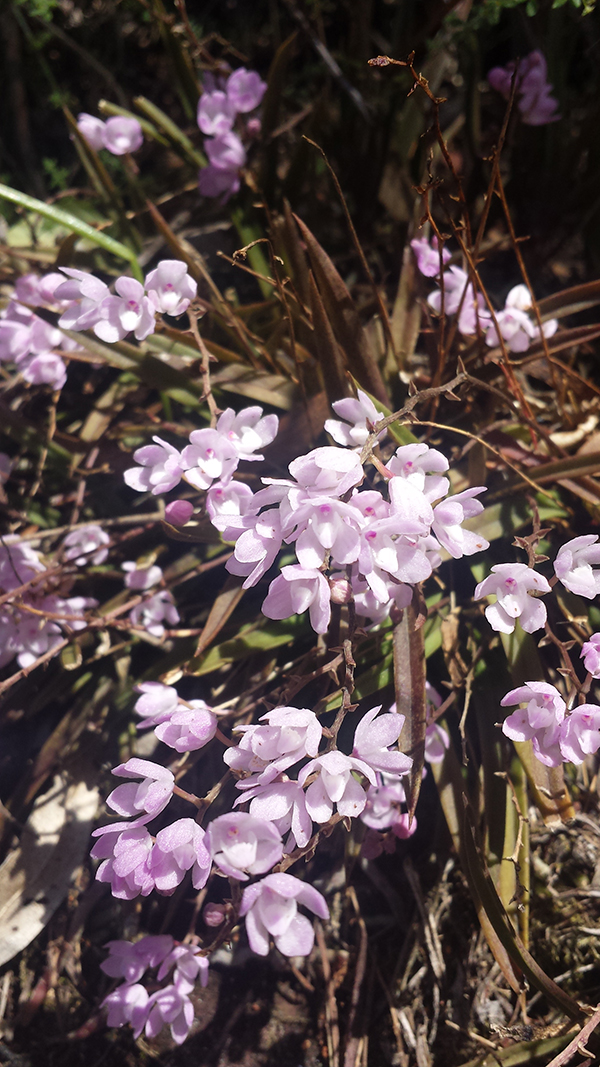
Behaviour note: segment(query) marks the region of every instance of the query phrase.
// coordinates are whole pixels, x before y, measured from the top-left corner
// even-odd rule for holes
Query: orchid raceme
[[[302,906],[325,920],[329,911],[322,893],[286,870],[338,822],[363,822],[362,861],[370,862],[415,834],[416,820],[408,815],[405,783],[414,760],[399,749],[405,717],[380,705],[358,711],[353,740],[341,743],[312,709],[283,703],[242,722],[206,703],[190,678],[185,698],[174,684],[143,682],[135,706],[139,729],[149,729],[179,757],[209,746],[234,779],[235,798],[215,815],[207,802],[177,789],[173,771],[135,757],[115,768],[116,775],[135,779],[114,789],[106,802],[122,819],[98,828],[92,856],[100,861],[96,875],[120,899],[173,894],[185,880],[210,896],[202,914],[209,937],[225,938],[242,922],[250,951],[262,956],[273,946],[286,957],[310,954],[315,934]],[[486,549],[489,543],[477,531],[483,485],[450,492],[453,476],[447,456],[424,441],[385,446],[378,406],[361,390],[356,398],[337,402],[327,428],[336,445],[319,446],[292,460],[279,478],[260,478],[253,472],[278,433],[278,419],[257,406],[222,411],[179,446],[157,437],[134,453],[136,465],[124,473],[128,487],[157,496],[175,491],[183,480],[192,500],[170,500],[165,512],[169,522],[185,524],[194,512],[204,515],[231,550],[226,569],[248,590],[268,583],[262,614],[276,620],[305,612],[316,634],[327,634],[334,612],[352,609],[362,627],[374,629],[398,618],[447,555],[458,559]],[[139,948],[116,942],[104,969],[124,982],[105,999],[109,1020],[150,1036],[166,1024],[177,1043],[190,1032],[194,984],[207,981],[209,950],[157,940]],[[600,749],[600,707],[574,700],[546,681],[531,681],[508,692],[500,705],[512,708],[501,728],[507,740],[531,743],[535,757],[549,767],[582,762]],[[474,590],[475,601],[489,598],[484,614],[493,629],[511,635],[517,622],[529,633],[545,626],[551,583],[535,566],[517,562],[496,564]],[[178,614],[160,567],[143,557],[121,563],[127,588],[140,591],[143,600],[131,611],[131,621],[159,640]],[[568,542],[556,553],[554,581],[591,599],[596,591],[597,537],[591,533]],[[150,302],[164,314],[192,298],[183,273],[168,266],[147,279]],[[442,764],[451,743],[448,729],[434,720],[443,698],[429,685],[425,762]],[[63,548],[76,565],[81,556],[109,552],[108,542],[92,527],[70,536]],[[589,675],[600,674],[597,634],[581,650]],[[209,900],[212,889],[226,882],[239,888],[223,903]],[[173,794],[195,808],[169,821]],[[439,250],[419,245],[416,251],[430,271]],[[35,553],[22,552],[23,574],[38,573]],[[203,123],[215,120],[220,99],[202,108]],[[385,462],[368,459],[370,446],[384,447]],[[516,293],[511,306],[527,315],[525,295]],[[157,971],[147,986],[146,970]]]
[[[541,331],[533,309],[530,291],[525,285],[519,284],[512,288],[506,297],[504,307],[496,311],[493,316],[482,293],[475,290],[469,274],[461,267],[453,265],[441,270],[452,256],[445,246],[441,258],[438,250],[437,239],[434,235],[430,244],[425,237],[416,239],[411,242],[418,269],[426,278],[437,278],[439,286],[427,296],[427,303],[435,315],[457,315],[458,330],[466,339],[481,333],[489,347],[504,346],[510,351],[518,353],[527,351],[531,344],[542,337],[550,337],[556,332],[558,321],[550,318],[542,324]],[[510,75],[508,81],[510,93]]]

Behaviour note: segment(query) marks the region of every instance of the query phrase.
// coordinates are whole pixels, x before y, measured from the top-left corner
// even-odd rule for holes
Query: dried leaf
[[[189,673],[194,673],[199,664],[199,658],[217,635],[235,610],[244,594],[244,590],[237,577],[229,576],[221,592],[213,603],[203,630],[199,638],[195,654],[189,665]]]
[[[344,362],[312,273],[309,273],[309,297],[312,319],[314,342],[317,357],[330,404],[349,395],[348,379],[344,371]]]
[[[582,1008],[551,979],[535,961],[514,930],[499,898],[481,852],[476,843],[476,832],[468,807],[465,812],[465,823],[464,844],[469,873],[485,912],[498,938],[512,961],[533,985],[543,993],[551,1004],[570,1018],[580,1022],[585,1020],[586,1016]]]
[[[212,383],[222,389],[285,410],[291,410],[296,388],[293,382],[282,375],[259,372],[238,363],[232,363],[211,375]]]
[[[348,361],[348,367],[361,386],[368,390],[378,399],[385,403],[389,402],[381,374],[369,348],[367,339],[349,290],[327,254],[305,224],[294,214],[295,220],[306,243],[311,264],[329,320]]]
[[[391,319],[391,327],[397,361],[390,351],[386,371],[389,378],[400,370],[404,370],[414,353],[420,330],[421,318],[421,308],[415,297],[416,262],[409,243],[404,247],[401,273]]]
[[[49,790],[37,799],[22,832],[19,844],[0,866],[0,967],[29,945],[44,928],[69,891],[74,875],[84,858],[99,801],[99,790],[83,781],[72,783],[63,775],[56,775]]]
[[[481,927],[492,952],[507,982],[516,993],[520,992],[521,984],[505,948],[499,939],[486,912],[470,874],[465,843],[465,822],[464,815],[466,794],[461,771],[454,748],[450,746],[445,752],[443,760],[430,766],[438,791],[442,809],[472,895]]]
[[[600,279],[566,289],[537,301],[542,321],[551,318],[560,318],[600,304]]]

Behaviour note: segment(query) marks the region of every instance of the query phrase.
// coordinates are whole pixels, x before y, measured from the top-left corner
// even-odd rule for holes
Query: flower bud
[[[203,911],[203,918],[206,925],[210,927],[219,927],[224,921],[227,909],[224,904],[210,903],[206,905]]]
[[[330,598],[332,603],[339,604],[348,604],[352,598],[352,588],[350,582],[344,578],[333,578],[329,580],[330,590]]]
[[[194,509],[193,505],[189,501],[183,500],[175,500],[165,506],[165,517],[167,521],[176,526],[184,526],[192,516]]]

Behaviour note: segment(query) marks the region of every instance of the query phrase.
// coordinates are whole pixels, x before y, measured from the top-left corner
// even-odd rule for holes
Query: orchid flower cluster
[[[522,122],[527,125],[538,126],[558,121],[561,116],[557,113],[558,101],[551,95],[552,87],[547,80],[547,66],[545,58],[541,52],[537,50],[530,53],[519,62],[516,80],[516,91],[519,98],[517,104]],[[510,98],[513,79],[515,75],[516,63],[511,61],[504,67],[496,67],[490,70],[487,77],[489,84],[507,100]]]
[[[89,625],[85,613],[99,606],[95,598],[76,596],[65,597],[59,593],[65,581],[72,583],[72,577],[64,574],[60,577],[47,566],[38,552],[17,537],[8,536],[0,547],[0,595],[7,597],[0,606],[0,669],[16,657],[19,667],[26,668],[61,642],[65,633],[81,631]],[[156,565],[125,561],[121,566],[124,573],[124,584],[127,589],[147,595],[129,611],[129,619],[133,627],[159,640],[165,635],[165,623],[172,627],[180,621],[170,590],[157,588],[163,580],[163,571]],[[65,537],[56,558],[78,568],[102,564],[108,557],[110,538],[99,525],[89,524],[77,528]]]
[[[240,171],[246,163],[246,151],[240,135],[233,128],[239,114],[247,115],[259,106],[267,87],[257,73],[243,67],[237,69],[226,79],[205,75],[203,92],[198,103],[197,120],[199,128],[206,137],[204,145],[210,163],[199,172],[199,191],[205,197],[222,196],[223,202],[240,189]],[[245,134],[252,137],[260,133],[260,120],[255,116],[246,121]]]
[[[600,750],[600,706],[584,703],[575,706],[569,711],[563,698],[555,686],[544,682],[532,681],[509,692],[501,701],[502,706],[523,705],[507,717],[502,726],[503,733],[514,741],[531,741],[535,756],[546,766],[555,767],[564,762],[582,764],[587,756]],[[591,640],[600,641],[600,634],[594,634]]]
[[[493,317],[481,293],[476,293],[467,272],[454,264],[444,271],[444,266],[452,257],[447,247],[439,247],[435,235],[430,242],[425,237],[412,240],[411,244],[419,270],[424,276],[437,279],[440,286],[428,295],[427,304],[436,315],[457,315],[457,326],[461,335],[469,339],[481,332],[488,347],[495,347],[500,344],[500,337],[509,351],[516,353],[527,351],[533,341],[552,336],[556,331],[558,324],[554,319],[543,322],[541,330],[532,317],[532,300],[528,288],[522,284],[513,287],[507,295],[504,308],[496,312]]]
[[[98,118],[87,113],[79,113],[77,120],[77,127],[80,133],[95,151],[106,149],[112,154],[119,156],[136,151],[140,148],[143,142],[143,134],[141,125],[135,118],[123,116],[113,116],[105,122]]]
[[[67,597],[61,596],[40,555],[26,543],[7,536],[0,547],[0,594],[15,594],[14,603],[9,597],[0,605],[0,667],[5,666],[16,656],[19,667],[28,667],[62,640],[64,629],[78,631],[88,626],[84,611],[97,607],[97,600],[87,597]]]
[[[325,427],[339,445],[319,447],[289,464],[290,479],[263,479],[264,488],[255,493],[246,483],[232,480],[240,460],[263,458],[254,451],[273,441],[277,431],[277,416],[262,416],[262,408],[252,406],[236,415],[230,408],[221,415],[215,428],[192,431],[189,445],[180,452],[160,438],[133,453],[140,466],[125,472],[125,480],[132,488],[157,494],[173,489],[182,478],[197,489],[207,489],[206,510],[211,521],[227,542],[235,542],[234,555],[226,564],[227,571],[244,578],[244,588],[255,586],[276,560],[283,545],[294,545],[297,563],[284,566],[271,583],[262,609],[267,618],[282,619],[308,610],[311,624],[316,633],[326,633],[331,618],[331,603],[354,602],[357,613],[374,624],[383,621],[393,607],[404,608],[411,602],[414,585],[427,579],[442,560],[442,549],[457,559],[489,547],[486,539],[463,527],[463,521],[484,510],[477,497],[485,487],[472,487],[449,497],[448,461],[439,451],[419,442],[398,447],[384,469],[380,490],[364,484],[368,473],[356,449],[365,443],[382,415],[367,395],[359,390],[358,399],[341,400],[332,406],[342,420],[329,420]]]
[[[406,837],[414,830],[401,810],[405,797],[401,779],[411,768],[413,760],[395,748],[405,719],[394,711],[380,715],[381,705],[364,713],[355,730],[351,756],[333,748],[312,709],[279,706],[261,716],[259,724],[234,726],[237,745],[223,737],[218,727],[219,715],[201,700],[183,700],[174,687],[151,681],[138,686],[141,694],[135,706],[140,728],[152,727],[157,738],[179,753],[199,750],[216,737],[227,743],[222,757],[237,779],[236,810],[214,817],[205,831],[196,818],[182,817],[152,833],[147,825],[164,812],[177,789],[172,771],[148,760],[132,758],[112,770],[116,777],[128,779],[111,792],[106,803],[121,819],[96,830],[92,856],[101,861],[95,878],[110,885],[115,897],[130,900],[153,892],[170,896],[189,871],[194,889],[204,889],[211,873],[244,886],[238,905],[209,902],[203,911],[206,928],[220,927],[228,917],[227,931],[244,918],[250,949],[262,957],[268,953],[271,939],[284,956],[307,956],[313,948],[314,934],[310,921],[298,909],[300,905],[325,920],[329,915],[325,899],[314,887],[276,868],[286,859],[294,863],[293,850],[306,848],[316,828],[329,823],[335,813],[344,819],[360,817],[371,831],[370,855],[390,846],[383,831],[390,830],[393,837]],[[137,1036],[144,1029],[152,1037],[163,1024],[170,1023],[175,1042],[185,1040],[194,1016],[188,996],[198,975],[206,982],[211,945],[199,949],[197,944],[174,947],[170,939],[144,938],[133,946],[125,942],[109,942],[109,958],[102,967],[108,975],[125,979],[104,1001],[110,1026],[130,1022]],[[158,967],[158,982],[176,968],[172,982],[151,996],[139,980],[147,968]],[[436,728],[428,734],[428,750],[434,760],[447,743],[445,732]],[[195,803],[196,799],[181,791],[177,794]]]
[[[137,562],[130,560],[122,563],[121,568],[124,572],[124,584],[127,589],[141,593],[148,593],[139,604],[134,605],[129,614],[130,621],[135,628],[149,634],[156,639],[161,639],[165,632],[165,621],[169,627],[176,625],[180,618],[170,590],[156,588],[163,580],[163,570],[154,563]],[[76,566],[82,567],[88,564],[99,565],[107,559],[110,539],[100,526],[93,523],[76,528],[64,539],[62,547],[62,558],[66,561],[73,561]]]
[[[144,285],[129,276],[120,276],[115,282],[116,295],[112,295],[106,283],[92,274],[75,268],[60,267],[62,273],[54,272],[41,276],[31,273],[17,279],[14,297],[0,314],[0,361],[13,360],[25,380],[33,384],[47,384],[58,390],[64,386],[66,379],[66,367],[57,350],[70,351],[77,349],[77,342],[64,334],[62,330],[80,331],[90,329],[103,341],[114,344],[133,332],[137,340],[143,340],[155,331],[157,314],[179,316],[186,311],[197,292],[196,282],[191,278],[184,263],[177,260],[162,260],[146,277]],[[33,312],[30,306],[61,312],[57,327],[52,326]]]
[[[50,385],[54,390],[62,389],[66,380],[66,366],[58,351],[68,352],[78,348],[77,343],[33,312],[28,305],[56,310],[65,308],[65,303],[55,296],[55,291],[65,280],[64,275],[54,272],[41,276],[31,273],[19,277],[15,285],[14,296],[0,314],[0,362],[13,361],[26,382],[36,385]]]
[[[517,621],[528,634],[545,628],[547,620],[547,608],[541,597],[552,591],[552,585],[559,582],[571,593],[592,600],[600,593],[600,547],[598,535],[591,534],[577,537],[561,546],[554,561],[554,576],[552,583],[533,567],[522,563],[504,563],[492,567],[491,572],[475,589],[474,599],[495,598],[485,609],[485,615],[493,630],[507,634],[513,633]],[[546,682],[530,681],[506,694],[501,702],[502,706],[527,704],[508,716],[502,725],[503,733],[514,741],[531,741],[534,753],[542,763],[553,767],[565,762],[579,764],[600,748],[600,706],[583,703],[569,709],[557,688]],[[581,654],[589,680],[600,677],[600,634],[595,633],[583,645]]]

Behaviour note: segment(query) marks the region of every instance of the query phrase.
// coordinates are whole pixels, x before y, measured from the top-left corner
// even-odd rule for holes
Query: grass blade
[[[130,263],[135,276],[142,280],[143,276],[135,254],[130,248],[106,234],[93,228],[76,216],[57,207],[46,203],[0,183],[0,199],[6,200],[18,206],[43,216],[61,225],[114,255]]]

